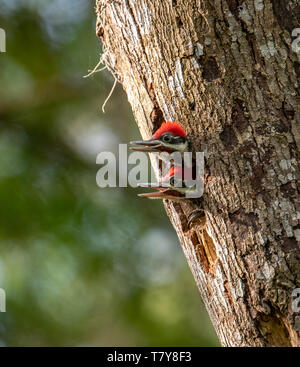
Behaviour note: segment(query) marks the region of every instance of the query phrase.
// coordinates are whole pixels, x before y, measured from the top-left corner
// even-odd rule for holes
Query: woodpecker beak
[[[163,199],[178,200],[183,199],[186,197],[179,192],[175,190],[169,185],[165,185],[153,183],[146,183],[144,184],[138,184],[138,187],[148,187],[157,190],[156,192],[138,194],[139,197],[145,197],[151,199]]]
[[[166,149],[162,142],[160,140],[150,139],[152,140],[138,141],[133,141],[129,143],[133,146],[131,146],[130,149],[135,151],[150,152],[148,153],[154,152],[158,152],[165,151]]]

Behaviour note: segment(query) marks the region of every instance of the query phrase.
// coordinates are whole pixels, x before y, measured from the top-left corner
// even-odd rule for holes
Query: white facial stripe
[[[187,148],[187,141],[183,142],[185,143],[177,144],[173,144],[165,143],[164,141],[163,145],[171,149],[177,148],[176,149],[177,151],[184,152]]]

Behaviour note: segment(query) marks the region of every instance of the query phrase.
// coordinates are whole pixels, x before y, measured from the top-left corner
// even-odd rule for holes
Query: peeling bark
[[[125,89],[143,138],[149,138],[164,120],[179,121],[192,138],[194,151],[205,151],[205,192],[203,198],[206,221],[205,227],[196,223],[188,229],[187,217],[192,210],[199,207],[199,202],[186,201],[182,203],[165,202],[166,210],[176,230],[186,257],[221,343],[225,346],[300,346],[300,316],[292,312],[292,291],[300,286],[300,238],[299,163],[300,130],[299,121],[299,58],[291,48],[291,30],[298,25],[300,8],[298,0],[266,0],[97,0],[97,33],[104,43],[106,61]]]

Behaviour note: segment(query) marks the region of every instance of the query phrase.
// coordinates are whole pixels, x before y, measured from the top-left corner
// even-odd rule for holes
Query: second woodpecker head
[[[155,192],[138,194],[138,196],[147,198],[152,199],[168,199],[177,201],[178,200],[186,199],[186,193],[190,190],[195,190],[195,182],[193,179],[193,169],[190,167],[184,167],[172,167],[166,176],[165,175],[159,183],[142,183],[138,184],[138,187],[151,188],[156,190]]]
[[[131,142],[131,149],[137,151],[150,152],[163,152],[172,153],[177,151],[182,153],[189,150],[189,140],[185,131],[178,122],[164,122],[159,129],[155,132],[150,140],[140,141],[135,141]]]

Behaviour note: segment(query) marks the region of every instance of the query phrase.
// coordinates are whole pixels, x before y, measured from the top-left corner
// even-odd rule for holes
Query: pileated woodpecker
[[[150,153],[155,152],[165,152],[170,154],[175,152],[179,152],[182,154],[189,151],[191,147],[190,140],[185,131],[178,122],[172,122],[163,122],[160,128],[155,132],[150,140],[140,141],[135,141],[131,142],[132,150]],[[192,161],[184,166],[181,160],[180,163],[173,161],[173,166],[167,174],[158,184],[152,183],[139,184],[140,187],[150,187],[159,191],[148,194],[140,194],[139,196],[151,198],[166,198],[174,200],[178,200],[185,199],[185,193],[193,188],[185,185],[185,180],[191,181],[195,175],[195,170],[194,162]],[[161,157],[159,158],[163,160],[165,158]],[[188,176],[183,179],[184,175]]]
[[[130,143],[132,145],[131,149],[136,151],[151,152],[165,152],[170,153],[178,151],[182,153],[190,150],[190,141],[184,129],[176,122],[163,122],[160,128],[155,132],[150,140],[140,141],[134,141]]]
[[[138,184],[139,187],[149,187],[157,190],[157,192],[139,194],[138,196],[142,197],[146,197],[152,199],[162,199],[179,200],[186,199],[186,195],[185,195],[188,190],[193,190],[195,186],[189,186],[185,183],[192,180],[192,168],[175,166],[171,168],[168,174],[158,183],[146,183]]]
[[[178,122],[163,122],[160,128],[155,132],[150,140],[140,141],[135,141],[131,142],[131,150],[140,151],[150,153],[154,152],[158,153],[165,152],[170,153],[179,152],[183,155],[186,152],[191,152],[191,142],[185,131]],[[192,180],[195,176],[195,163],[193,159],[191,163],[187,163],[186,166],[180,165],[173,166],[169,172],[158,184],[152,183],[139,184],[138,187],[149,187],[158,191],[140,194],[137,196],[153,199],[157,199],[182,200],[186,199],[186,194],[188,190],[193,190],[194,186],[186,186],[185,180]],[[192,223],[200,218],[201,223],[205,223],[205,215],[203,209],[200,208],[193,211],[188,217],[188,226],[190,227]]]

